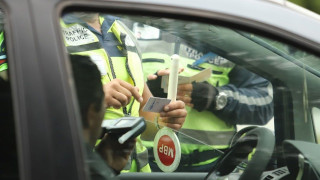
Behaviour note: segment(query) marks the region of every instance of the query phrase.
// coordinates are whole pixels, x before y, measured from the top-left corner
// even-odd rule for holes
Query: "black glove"
[[[158,76],[157,79],[153,80],[147,80],[147,84],[150,90],[153,95],[153,96],[158,97],[167,98],[167,93],[164,93],[164,89],[162,88],[161,87],[162,76],[160,76],[156,73],[154,74]]]
[[[215,98],[218,92],[218,90],[213,86],[207,82],[203,82],[199,83],[194,82],[192,83],[193,89],[191,95],[192,101],[191,99],[191,103],[195,106],[193,108],[200,112],[207,109],[212,106],[215,107]]]

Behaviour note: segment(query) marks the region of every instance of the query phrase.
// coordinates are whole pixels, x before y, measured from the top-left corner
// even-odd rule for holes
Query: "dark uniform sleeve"
[[[216,115],[230,124],[242,124],[261,125],[265,125],[273,116],[273,99],[272,86],[270,82],[263,78],[252,73],[245,69],[238,66],[234,66],[236,67],[229,73],[230,82],[228,85],[222,86],[217,88],[219,92],[225,92],[228,96],[228,102],[226,106],[222,110],[218,111],[211,107],[210,110],[214,112]]]

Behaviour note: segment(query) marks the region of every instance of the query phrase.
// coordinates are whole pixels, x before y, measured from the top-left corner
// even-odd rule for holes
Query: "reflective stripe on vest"
[[[86,51],[90,51],[98,49],[102,48],[101,47],[101,46],[99,42],[92,42],[94,43],[87,44],[76,46],[68,46],[67,49],[69,53],[76,53]]]
[[[142,95],[144,84],[141,62],[139,55],[135,51],[131,52],[130,50],[134,50],[135,47],[130,38],[124,30],[121,23],[117,21],[113,23],[109,31],[115,34],[120,43],[127,49],[127,57],[113,57],[109,58],[106,51],[101,46],[98,39],[95,34],[88,29],[81,25],[76,23],[72,24],[65,24],[61,19],[61,25],[64,38],[67,49],[71,54],[84,55],[89,56],[95,63],[95,59],[103,59],[105,64],[104,68],[98,65],[99,69],[102,74],[102,83],[105,84],[114,78],[115,73],[119,79],[124,78],[123,80],[130,83],[135,85],[140,89],[139,93]],[[140,164],[140,172],[151,172],[150,168],[147,161],[147,153],[146,149],[142,144],[140,138],[137,138],[136,149],[138,164]],[[120,109],[108,108],[105,115],[105,119],[113,119],[118,118],[124,116],[122,108]],[[131,116],[139,116],[140,103],[137,101],[133,101],[132,97],[131,102],[127,107],[132,108],[132,112]],[[119,70],[116,68],[112,68],[113,65],[120,67],[125,67],[127,70]],[[102,23],[104,19],[100,16],[100,22]],[[130,73],[130,76],[127,74]]]

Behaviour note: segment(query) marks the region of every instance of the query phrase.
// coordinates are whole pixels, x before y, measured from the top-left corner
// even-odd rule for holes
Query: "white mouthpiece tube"
[[[178,79],[179,63],[179,59],[180,59],[179,55],[175,54],[171,56],[171,63],[169,79],[168,86],[168,94],[167,98],[170,99],[172,100],[170,101],[176,101],[177,91]]]

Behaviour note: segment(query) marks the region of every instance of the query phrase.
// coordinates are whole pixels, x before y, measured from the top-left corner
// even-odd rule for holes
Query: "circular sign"
[[[164,136],[161,136],[158,142],[158,146],[157,149],[159,158],[161,162],[162,163],[167,166],[170,166],[174,161],[176,152],[175,149],[174,143],[172,139],[167,135],[162,135]]]
[[[180,162],[181,156],[181,149],[179,140],[176,135],[171,129],[165,127],[161,129],[160,129],[156,135],[154,141],[154,148],[153,146],[154,156],[158,166],[162,171],[167,172],[173,172],[178,166]]]

